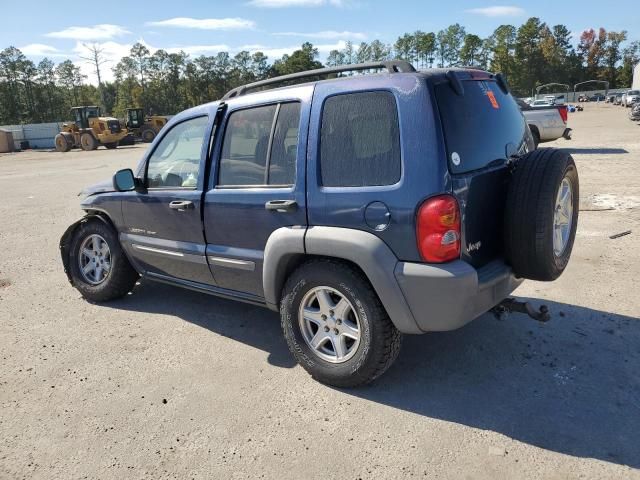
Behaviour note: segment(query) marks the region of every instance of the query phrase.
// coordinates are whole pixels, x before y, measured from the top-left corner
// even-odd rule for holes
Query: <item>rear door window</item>
[[[320,155],[321,178],[323,187],[350,186],[357,187],[391,185],[399,182],[401,171],[400,144],[397,109],[394,96],[389,92],[378,91],[338,95],[328,98],[325,102],[322,115]]]
[[[459,96],[448,83],[435,85],[435,94],[440,114],[449,160],[449,168],[452,173],[464,173],[482,168],[497,160],[506,160],[508,152],[520,152],[526,142],[526,125],[518,105],[512,96],[504,93],[494,80],[463,80],[464,94]]]

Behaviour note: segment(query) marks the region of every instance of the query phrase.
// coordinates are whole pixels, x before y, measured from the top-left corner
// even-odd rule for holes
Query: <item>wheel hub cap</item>
[[[562,255],[566,249],[571,233],[573,218],[573,198],[571,184],[569,180],[565,177],[562,181],[558,190],[554,215],[553,240],[553,244],[554,254],[558,257]]]
[[[323,286],[312,289],[306,293],[301,303],[299,314],[299,323],[303,338],[314,354],[326,361],[333,363],[341,363],[350,359],[357,351],[361,336],[361,325],[358,314],[348,299],[338,291],[330,287]]]
[[[80,246],[78,258],[81,275],[85,281],[92,285],[98,285],[105,281],[109,274],[111,269],[111,255],[109,247],[103,237],[97,234],[92,234],[85,239]]]

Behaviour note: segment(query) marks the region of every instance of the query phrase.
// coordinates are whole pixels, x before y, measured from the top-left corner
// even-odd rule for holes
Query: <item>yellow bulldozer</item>
[[[98,146],[102,145],[109,149],[115,149],[120,141],[127,136],[128,132],[121,124],[118,119],[111,117],[105,117],[101,116],[100,106],[80,106],[71,108],[71,114],[74,119],[73,123],[64,123],[62,130],[55,138],[55,146],[57,151],[62,152],[66,152],[73,148],[79,147],[86,151],[95,150]]]
[[[143,108],[127,108],[126,129],[135,137],[146,143],[149,143],[153,141],[157,134],[166,124],[170,117],[157,115],[145,116]]]

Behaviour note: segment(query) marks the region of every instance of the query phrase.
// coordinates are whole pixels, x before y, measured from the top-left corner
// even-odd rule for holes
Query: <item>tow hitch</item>
[[[548,321],[551,319],[547,305],[541,305],[538,311],[528,302],[520,302],[513,298],[507,298],[491,310],[497,318],[503,318],[510,313],[522,313],[527,315],[533,319],[543,323]]]

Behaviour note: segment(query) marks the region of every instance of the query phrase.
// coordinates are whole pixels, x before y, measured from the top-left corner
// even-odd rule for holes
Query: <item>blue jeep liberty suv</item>
[[[60,242],[63,265],[70,282],[89,301],[106,302],[131,292],[140,277],[263,306],[280,312],[283,332],[292,354],[313,377],[327,384],[346,387],[368,383],[383,373],[398,355],[402,335],[457,329],[506,300],[510,293],[525,279],[553,281],[565,270],[573,246],[578,216],[579,183],[575,164],[570,154],[558,149],[535,149],[532,136],[503,76],[471,68],[437,69],[419,72],[406,62],[392,61],[323,69],[280,77],[238,87],[218,101],[192,108],[174,116],[147,150],[136,169],[119,170],[109,182],[89,188],[81,206],[87,215],[67,229]]]

